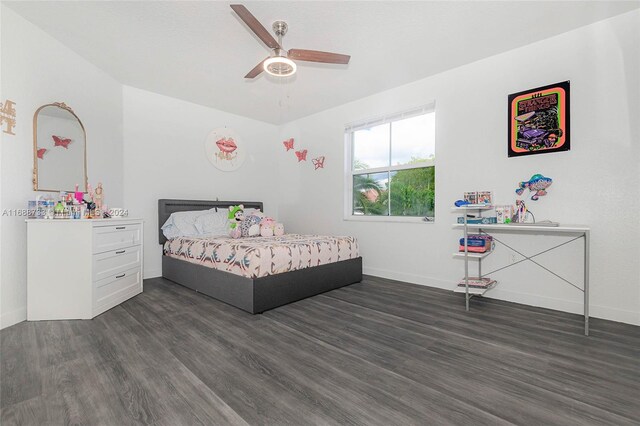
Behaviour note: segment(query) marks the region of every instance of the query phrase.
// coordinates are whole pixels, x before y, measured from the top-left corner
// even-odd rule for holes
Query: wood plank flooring
[[[23,322],[0,332],[1,425],[80,424],[92,425],[337,424],[398,425],[422,424],[495,425],[639,425],[640,416],[640,327],[593,319],[590,338],[583,336],[581,316],[486,299],[472,299],[472,311],[464,312],[463,296],[445,291],[367,276],[362,282],[254,316],[160,278],[145,281],[144,293],[90,321]]]

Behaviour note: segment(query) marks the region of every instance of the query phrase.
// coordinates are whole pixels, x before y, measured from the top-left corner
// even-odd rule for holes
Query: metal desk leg
[[[590,243],[590,231],[586,230],[584,234],[584,333],[587,337],[589,334],[589,273]]]
[[[470,297],[469,290],[469,271],[468,264],[469,260],[468,255],[469,254],[468,249],[468,228],[467,215],[465,210],[464,213],[464,243],[465,265],[465,310],[469,312],[469,301]]]

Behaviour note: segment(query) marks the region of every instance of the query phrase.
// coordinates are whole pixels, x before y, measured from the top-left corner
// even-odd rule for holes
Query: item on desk
[[[513,214],[513,205],[500,205],[495,207],[497,223],[500,224],[509,223]]]
[[[467,251],[475,253],[485,253],[493,249],[493,238],[492,236],[481,234],[483,235],[468,235],[467,240]],[[464,253],[465,249],[464,243],[465,242],[463,237],[459,241],[459,251]]]
[[[482,217],[478,218],[467,218],[467,223],[470,224],[493,224],[497,223],[496,221],[496,217]],[[464,222],[464,217],[458,217],[457,219],[457,223],[459,224],[463,224]]]
[[[468,277],[468,284],[470,288],[489,288],[493,286],[497,281],[487,277],[477,278],[479,277]],[[458,283],[458,287],[466,287],[466,283],[464,278]]]
[[[537,201],[541,195],[542,196],[547,194],[546,190],[554,181],[550,178],[546,177],[541,174],[534,174],[528,181],[524,181],[519,183],[519,188],[515,192],[519,195],[523,194],[524,190],[528,188],[530,192],[534,192],[535,193],[531,196],[531,200]]]
[[[467,246],[467,251],[470,253],[485,253],[491,250],[485,246]],[[465,252],[465,248],[464,245],[460,245],[459,248],[459,252]]]
[[[475,204],[478,202],[477,199],[478,193],[475,191],[471,192],[464,192],[464,200],[467,201],[468,204]]]
[[[526,223],[518,223],[514,222],[510,224],[513,225],[526,225],[530,226],[547,227],[558,227],[560,223],[556,222],[553,222],[548,220],[544,220],[542,221]]]
[[[490,191],[481,191],[477,192],[477,202],[478,204],[491,205],[492,203],[492,192]]]
[[[493,241],[493,237],[489,235],[479,234],[471,234],[467,236],[467,241],[468,245],[483,246],[487,244],[491,244]],[[460,238],[459,243],[464,246],[464,238]]]
[[[467,246],[470,247],[485,247],[486,243],[485,240],[472,238],[468,238],[467,241]],[[461,238],[459,241],[460,246],[464,247],[464,238]]]
[[[514,213],[511,219],[511,223],[518,223],[522,224],[527,223],[531,223],[535,222],[535,216],[528,209],[525,204],[524,200],[516,200],[516,204]],[[529,222],[527,222],[527,219],[530,214],[532,220]]]

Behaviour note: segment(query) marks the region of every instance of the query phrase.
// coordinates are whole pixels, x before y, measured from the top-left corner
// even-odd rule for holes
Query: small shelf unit
[[[482,253],[469,252],[468,247],[468,240],[469,228],[475,227],[468,223],[467,212],[477,212],[481,218],[483,211],[487,211],[495,208],[491,205],[474,205],[468,206],[453,207],[451,212],[462,213],[464,219],[462,224],[454,224],[454,228],[463,229],[464,239],[464,251],[453,253],[453,258],[460,258],[464,259],[464,286],[457,285],[453,291],[456,293],[465,293],[465,309],[469,311],[469,300],[474,296],[482,296],[489,290],[495,286],[497,282],[493,280],[484,288],[469,286],[470,275],[469,277],[469,261],[473,260],[477,261],[478,273],[478,278],[483,278],[482,273],[482,260],[493,252],[492,250]],[[476,228],[487,226],[486,224],[477,224]]]

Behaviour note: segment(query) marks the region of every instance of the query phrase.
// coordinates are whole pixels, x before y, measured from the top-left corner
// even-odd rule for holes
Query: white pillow
[[[217,212],[213,209],[209,210],[204,214],[197,217],[195,221],[194,225],[199,234],[202,235],[213,236],[228,235],[230,227],[230,223],[228,219],[228,211],[221,208]]]
[[[195,222],[198,217],[209,212],[206,210],[201,210],[199,211],[189,211],[172,213],[169,218],[161,228],[166,238],[170,239],[182,236],[196,236],[200,233],[195,226]]]

